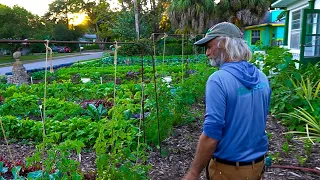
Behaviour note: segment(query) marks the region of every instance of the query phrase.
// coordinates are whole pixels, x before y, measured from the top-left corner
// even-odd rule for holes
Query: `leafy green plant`
[[[11,171],[12,171],[13,178],[16,180],[21,180],[25,179],[25,178],[19,175],[21,168],[21,166],[17,166],[13,167]]]
[[[112,114],[112,119],[100,127],[100,132],[95,145],[94,146],[97,156],[96,163],[98,171],[98,179],[146,179],[147,171],[151,168],[141,163],[146,161],[145,156],[145,151],[138,151],[138,148],[145,149],[145,143],[136,143],[138,136],[142,136],[138,132],[138,128],[133,126],[130,122],[130,120],[124,120],[123,118],[124,116],[123,111],[128,108],[125,104],[119,103],[117,108],[112,107],[108,114]],[[105,138],[105,134],[109,134],[111,136],[109,138]]]
[[[10,97],[6,98],[3,105],[0,108],[0,115],[5,116],[3,115],[8,115],[23,116],[21,117],[27,116],[31,114],[35,114],[40,116],[40,112],[39,109],[37,96],[24,93],[15,93]]]
[[[267,131],[267,136],[269,141],[270,141],[273,135],[271,134],[273,133],[268,133]]]
[[[0,162],[0,173],[6,173],[8,170],[9,169],[3,166],[5,164],[2,162]]]
[[[37,146],[37,149],[33,156],[26,159],[27,163],[27,167],[37,163],[43,163],[44,168],[43,172],[39,171],[28,176],[39,176],[40,173],[45,179],[55,176],[60,176],[59,180],[60,179],[81,179],[82,175],[80,168],[80,163],[77,161],[69,158],[74,150],[78,156],[81,152],[81,148],[85,146],[81,141],[74,141],[68,140],[58,145],[51,143],[52,140],[46,138],[45,142]],[[41,158],[43,153],[43,148],[47,155],[43,162]],[[52,174],[51,172],[56,172]]]
[[[297,112],[287,113],[282,113],[283,116],[286,117],[298,119],[304,122],[305,122],[305,127],[306,127],[305,131],[290,131],[286,133],[291,133],[301,135],[303,135],[298,138],[304,139],[308,139],[313,143],[315,142],[313,141],[320,142],[320,126],[319,122],[318,117],[315,117],[306,111],[305,109],[299,107],[294,110]]]
[[[272,73],[277,73],[281,71],[286,70],[289,68],[295,68],[294,60],[291,58],[293,57],[289,50],[277,47],[273,47],[267,50],[267,55],[264,61],[263,72],[268,76]]]
[[[278,163],[281,159],[280,154],[280,152],[276,152],[278,153],[272,154],[269,155],[274,163]]]
[[[73,102],[66,102],[66,101],[55,98],[47,98],[46,101],[46,114],[48,117],[52,117],[55,120],[63,120],[67,118],[73,117],[79,115],[83,112],[83,109],[77,104]]]
[[[309,158],[311,154],[312,150],[312,145],[311,141],[307,139],[306,141],[305,139],[304,148],[307,158]]]
[[[288,141],[292,140],[293,136],[293,134],[285,134],[285,137],[287,141]]]
[[[300,97],[301,99],[305,99],[309,101],[312,100],[319,98],[320,84],[320,80],[312,81],[309,77],[305,78],[304,78],[302,74],[300,77],[300,80],[296,80],[296,81],[291,78],[290,79],[295,88],[297,93]]]
[[[299,162],[299,164],[303,166],[305,163],[307,159],[308,158],[298,155],[296,156]]]
[[[282,150],[286,153],[287,156],[289,154],[289,150],[290,150],[288,142],[284,142],[282,146]]]
[[[4,163],[2,162],[0,162],[0,176],[0,180],[1,180],[5,179],[1,176],[1,174],[7,173],[5,172],[8,172],[8,168],[6,167],[4,167]]]
[[[87,111],[86,111],[88,115],[92,117],[93,120],[98,121],[100,120],[102,116],[107,114],[107,110],[104,108],[102,104],[101,104],[97,107],[93,104],[89,104],[87,107]]]

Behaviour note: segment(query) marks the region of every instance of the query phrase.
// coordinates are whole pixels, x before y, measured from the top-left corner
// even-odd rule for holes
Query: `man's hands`
[[[196,172],[192,172],[190,169],[187,174],[183,177],[183,180],[197,180],[199,177],[200,173]]]
[[[199,139],[199,141],[196,152],[195,158],[190,169],[183,179],[184,180],[196,180],[198,179],[201,172],[206,166],[207,164],[210,160],[212,156],[215,151],[218,141],[207,136],[203,133],[202,133]]]

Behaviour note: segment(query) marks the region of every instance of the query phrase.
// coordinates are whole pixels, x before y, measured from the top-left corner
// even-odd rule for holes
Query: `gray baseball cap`
[[[205,36],[205,37],[194,43],[196,45],[200,46],[204,46],[211,40],[217,37],[224,36],[224,37],[237,38],[242,38],[242,33],[238,27],[231,23],[227,22],[221,22],[223,23],[219,23],[211,27],[207,32]]]

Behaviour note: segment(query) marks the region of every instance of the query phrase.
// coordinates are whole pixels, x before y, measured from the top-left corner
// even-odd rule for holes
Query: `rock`
[[[11,79],[8,80],[8,83],[19,85],[23,84],[27,84],[29,79],[29,75],[27,73],[26,69],[23,65],[19,58],[21,57],[21,52],[18,51],[13,54],[13,57],[16,61],[13,66],[12,73],[13,74],[11,78]]]

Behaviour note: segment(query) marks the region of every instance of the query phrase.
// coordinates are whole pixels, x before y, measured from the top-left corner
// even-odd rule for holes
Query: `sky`
[[[4,4],[10,7],[11,7],[17,4],[18,5],[25,8],[27,10],[34,14],[36,14],[40,16],[44,15],[48,10],[49,6],[47,6],[55,0],[0,0],[0,4]],[[117,5],[118,0],[108,0],[111,6],[111,8],[120,7]],[[216,3],[220,2],[220,0],[215,0]]]
[[[27,10],[34,14],[36,14],[40,16],[44,15],[48,10],[49,6],[47,6],[55,0],[0,0],[0,4],[4,4],[10,7],[11,7],[17,4],[18,5],[25,8]],[[109,0],[109,2],[111,6],[111,8],[113,8],[117,6],[117,0]]]

